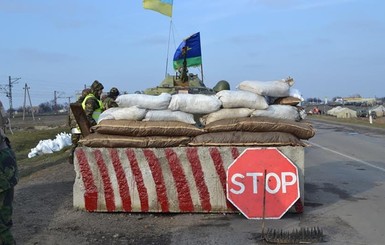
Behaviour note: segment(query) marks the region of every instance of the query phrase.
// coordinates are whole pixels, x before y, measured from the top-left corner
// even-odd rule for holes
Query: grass
[[[32,148],[35,148],[41,140],[51,139],[55,139],[58,134],[63,132],[67,133],[71,132],[65,120],[67,120],[65,116],[58,116],[56,117],[45,117],[45,120],[34,121],[28,120],[25,121],[21,119],[17,118],[12,119],[12,125],[18,125],[12,127],[13,134],[7,130],[7,135],[11,142],[12,147],[15,153],[21,177],[26,176],[38,170],[51,166],[65,162],[66,164],[71,146],[66,147],[60,151],[49,154],[45,154],[37,156],[28,159],[28,153],[30,153]]]

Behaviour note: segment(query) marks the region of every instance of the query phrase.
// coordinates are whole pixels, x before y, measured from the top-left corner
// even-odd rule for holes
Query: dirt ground
[[[238,232],[242,244],[265,244],[254,241],[260,240],[260,233],[255,228],[250,226],[246,219],[239,214],[167,214],[135,213],[93,213],[74,209],[72,203],[72,188],[75,176],[73,165],[63,163],[52,167],[42,170],[22,179],[16,187],[13,218],[14,224],[12,231],[18,244],[27,245],[99,245],[130,244],[134,245],[151,244],[161,245],[172,244],[229,244],[230,239],[236,239],[233,233],[234,225],[243,232]],[[244,233],[249,234],[245,237]]]
[[[74,209],[72,191],[75,175],[74,167],[66,161],[40,167],[29,166],[35,170],[31,174],[21,178],[15,189],[13,224],[12,232],[18,244],[27,245],[83,245],[128,244],[179,244],[170,240],[179,232],[183,234],[187,232],[192,235],[208,231],[211,227],[215,228],[216,224],[225,222],[227,227],[235,220],[244,218],[236,214],[231,215],[215,214],[204,214],[198,215],[184,214],[114,213],[93,213]],[[54,127],[62,124],[66,117],[41,117],[39,121],[33,121],[33,126],[30,121],[12,120],[14,131],[24,127]],[[219,234],[215,240],[222,241],[221,244],[226,244],[226,236]],[[209,234],[218,234],[215,230]],[[27,165],[23,171],[28,171]],[[195,242],[204,244],[206,242]]]
[[[90,213],[80,210],[75,210],[72,205],[72,188],[75,175],[72,164],[63,163],[52,167],[48,168],[22,179],[16,187],[14,206],[14,214],[13,218],[14,224],[13,231],[17,244],[50,245],[58,244],[62,245],[85,244],[168,244],[167,239],[157,236],[158,230],[162,229],[162,225],[157,225],[158,219],[166,219],[173,223],[173,216],[160,216],[154,219],[154,215],[132,215],[125,213]]]

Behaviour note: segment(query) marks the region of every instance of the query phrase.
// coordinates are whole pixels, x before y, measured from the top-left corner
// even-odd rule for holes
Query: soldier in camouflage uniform
[[[118,105],[115,100],[120,94],[119,90],[117,88],[113,87],[110,91],[107,96],[103,101],[103,106],[105,111],[106,110],[113,107],[118,107]]]
[[[14,195],[14,187],[18,181],[18,170],[15,155],[11,148],[9,139],[5,135],[3,129],[3,125],[1,125],[0,132],[0,244],[3,245],[15,244],[15,241],[10,230],[12,226],[13,199]],[[3,108],[0,108],[0,114],[5,115]]]
[[[99,117],[104,108],[102,103],[100,99],[100,97],[103,91],[104,87],[99,81],[95,80],[91,86],[91,93],[88,94],[85,98],[82,103],[82,106],[85,112],[87,118],[90,123],[91,127],[92,126],[96,125]]]

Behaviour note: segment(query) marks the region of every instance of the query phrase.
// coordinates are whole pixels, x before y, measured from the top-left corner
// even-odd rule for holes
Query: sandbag
[[[104,120],[91,128],[95,131],[100,134],[115,135],[119,135],[140,137],[149,136],[196,136],[204,133],[204,130],[193,125],[181,122],[173,121],[139,121],[117,120]]]
[[[138,94],[124,94],[119,96],[116,100],[117,103],[119,107],[128,107],[137,106],[138,108],[149,109],[155,109],[159,110],[163,109],[167,109],[169,105],[171,99],[171,95],[167,93],[161,93],[160,95],[154,96],[156,95]]]
[[[301,99],[291,96],[286,96],[288,97],[283,97],[275,99],[273,103],[273,104],[288,105],[294,106],[298,105],[301,101]]]
[[[193,94],[173,94],[168,109],[175,111],[181,111],[194,114],[207,114],[219,110],[222,105],[221,101],[217,97],[213,95]]]
[[[290,95],[290,87],[294,84],[294,80],[293,79],[289,77],[290,78],[273,81],[249,81],[249,80],[241,82],[237,87],[238,89],[246,91],[249,91],[260,95],[274,97],[285,97]]]
[[[225,108],[242,108],[261,109],[265,109],[269,106],[268,105],[265,98],[263,96],[247,91],[239,91],[223,90],[219,92],[216,95],[222,103],[222,107]]]
[[[136,106],[131,106],[133,107],[124,108],[116,107],[108,109],[101,113],[99,117],[98,122],[99,123],[104,120],[119,120],[123,119],[128,120],[135,120],[139,121],[143,119],[145,116],[147,111],[148,110],[139,108]]]
[[[232,131],[227,132],[223,132],[209,133],[204,134],[194,137],[190,143],[187,144],[190,146],[256,146],[254,147],[261,146],[306,146],[298,138],[293,135],[289,133],[279,132],[250,132]]]
[[[90,147],[94,147],[98,148],[102,147],[107,148],[128,148],[132,147],[137,148],[156,148],[173,147],[186,146],[189,141],[191,140],[190,137],[177,137],[157,136],[135,137],[124,136],[118,135],[110,135],[95,133],[93,133],[79,140],[79,145]]]
[[[251,115],[251,117],[255,117],[262,116],[274,118],[286,119],[295,121],[299,121],[302,119],[297,108],[293,106],[285,105],[271,105],[265,110],[254,110]]]
[[[190,124],[194,124],[197,122],[194,120],[194,116],[193,114],[181,111],[163,110],[148,110],[143,121],[177,121],[186,123]]]
[[[224,108],[226,109],[221,109],[215,112],[202,116],[200,120],[202,125],[210,124],[211,123],[219,120],[233,118],[240,118],[249,117],[254,110],[253,109],[245,108]]]
[[[205,131],[210,132],[242,131],[249,132],[284,132],[292,134],[298,138],[307,140],[311,138],[315,135],[315,131],[311,123],[305,122],[304,121],[298,122],[292,120],[264,117],[248,117],[244,118],[236,118],[219,120],[209,124],[205,125]]]

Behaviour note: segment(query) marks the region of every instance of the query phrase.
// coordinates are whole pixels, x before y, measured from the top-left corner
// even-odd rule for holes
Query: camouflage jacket
[[[103,101],[103,104],[104,110],[110,109],[108,108],[118,107],[118,105],[114,99],[110,97],[106,97]]]
[[[4,134],[2,130],[0,128],[0,142],[1,140],[0,147],[0,192],[2,192],[11,188],[17,184],[19,178],[17,165],[15,155],[13,151],[10,147],[10,144],[8,139]]]
[[[94,96],[90,97],[86,96],[85,101],[83,103],[83,108],[85,112],[87,118],[91,125],[92,126],[96,125],[97,124],[97,120],[93,117],[94,112],[98,110],[102,111],[103,109],[103,108],[99,100],[95,97]]]

